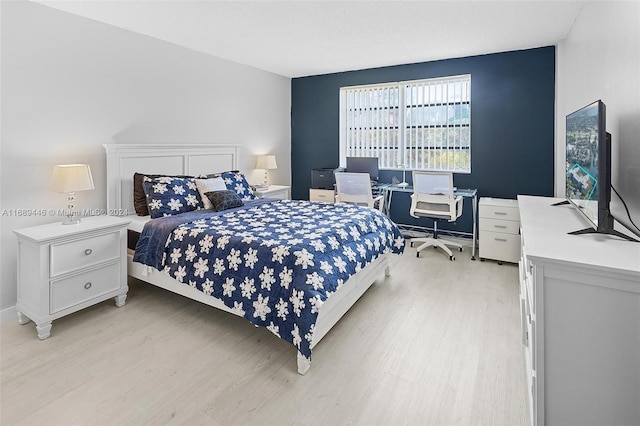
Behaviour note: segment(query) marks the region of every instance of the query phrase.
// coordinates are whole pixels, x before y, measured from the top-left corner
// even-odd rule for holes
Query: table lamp
[[[275,155],[261,155],[257,157],[256,165],[256,169],[265,169],[264,180],[263,185],[268,188],[269,184],[269,177],[268,170],[277,169],[276,159]]]
[[[396,186],[402,187],[406,187],[409,185],[406,180],[406,164],[401,164],[403,165],[399,165],[403,168],[403,181]]]
[[[68,193],[68,209],[65,213],[65,219],[62,223],[65,225],[73,224],[77,224],[81,221],[79,213],[75,208],[75,192],[79,191],[94,190],[94,184],[92,178],[90,167],[85,164],[71,164],[69,165],[56,165],[53,170],[50,183],[50,190],[57,192]]]

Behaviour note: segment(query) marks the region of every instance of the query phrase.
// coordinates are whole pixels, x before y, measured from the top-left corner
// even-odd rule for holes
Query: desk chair
[[[453,177],[452,173],[418,171],[413,171],[413,185],[414,191],[411,198],[410,216],[418,218],[423,216],[434,219],[434,231],[432,237],[416,238],[412,239],[411,246],[415,242],[423,243],[417,249],[416,253],[418,258],[421,251],[428,247],[439,247],[448,253],[450,260],[456,260],[452,252],[447,246],[456,246],[462,252],[462,245],[456,242],[444,240],[438,237],[437,224],[438,220],[445,219],[451,223],[461,216],[463,204],[461,196],[454,196]]]
[[[384,197],[381,195],[374,198],[372,194],[371,181],[368,173],[360,173],[341,172],[335,173],[336,187],[336,194],[335,199],[336,203],[351,203],[357,205],[365,205],[373,209],[377,201],[378,206],[377,208],[382,211],[383,205],[382,201]]]

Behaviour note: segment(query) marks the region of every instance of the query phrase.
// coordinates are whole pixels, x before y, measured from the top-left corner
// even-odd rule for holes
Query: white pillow
[[[213,177],[215,178],[199,179],[195,179],[197,188],[201,196],[205,209],[213,209],[213,206],[211,202],[205,194],[206,192],[227,190],[226,185],[222,177]]]

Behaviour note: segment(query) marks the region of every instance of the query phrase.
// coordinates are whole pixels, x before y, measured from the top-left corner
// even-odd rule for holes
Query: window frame
[[[451,76],[363,85],[340,87],[339,127],[340,165],[345,166],[347,156],[374,156],[380,158],[380,169],[395,170],[413,169],[418,170],[443,171],[466,174],[471,174],[471,73]],[[429,124],[425,122],[416,124],[417,117],[410,124],[411,112],[422,108],[432,114],[436,109],[446,108],[446,116],[438,118],[450,122],[449,108],[458,108],[459,112],[453,112],[454,124],[441,123]],[[440,101],[434,101],[431,97],[418,103],[412,102],[415,98],[407,100],[407,91],[413,88],[420,88],[424,91],[425,87],[439,89]],[[445,147],[443,138],[438,142],[434,139],[428,139],[429,143],[425,146],[425,131],[433,132],[432,137],[442,128],[447,128]],[[371,102],[372,92],[389,90],[387,104]],[[425,164],[424,155],[411,157],[410,153],[416,149],[424,153],[429,153],[428,158],[440,158],[440,166],[435,168],[431,162]],[[456,101],[457,92],[452,97],[444,89],[450,87],[450,83],[461,83],[459,97]],[[422,129],[422,146],[414,145],[409,133],[414,130],[417,138],[418,129]],[[451,157],[434,154],[446,149],[453,155],[453,161],[443,165],[441,159]],[[455,165],[456,157],[465,152],[466,162],[460,166]],[[390,112],[386,117],[381,112],[396,109],[395,120]],[[392,90],[397,97],[397,104],[390,100]],[[362,128],[358,129],[359,120],[364,121]],[[357,114],[357,110],[369,112],[365,114]],[[360,99],[356,100],[356,92],[360,92]],[[453,139],[453,145],[448,144]],[[352,142],[348,148],[347,142]]]

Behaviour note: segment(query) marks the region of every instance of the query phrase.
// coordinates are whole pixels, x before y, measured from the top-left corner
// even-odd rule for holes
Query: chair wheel
[[[420,252],[416,252],[416,257],[419,258],[420,256]]]
[[[450,257],[449,255],[449,259],[452,261],[453,261],[455,260],[455,256],[451,255]]]
[[[462,246],[461,248],[460,246],[459,251],[462,252],[463,250]]]
[[[414,243],[412,242],[410,242],[410,247],[414,247]]]

